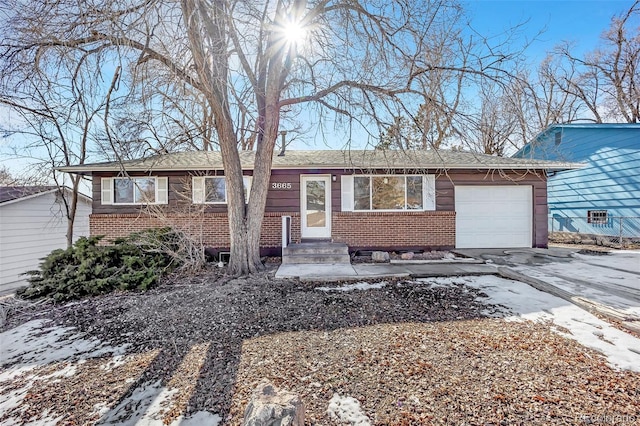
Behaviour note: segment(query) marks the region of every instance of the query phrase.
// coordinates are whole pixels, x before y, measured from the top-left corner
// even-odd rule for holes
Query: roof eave
[[[317,164],[307,165],[274,165],[271,170],[299,170],[310,169],[343,170],[386,169],[414,169],[418,168],[425,169],[448,170],[557,170],[578,169],[585,166],[579,163],[561,163],[559,164],[516,164],[494,165],[462,164],[447,165],[443,164],[411,165],[378,165],[374,166],[354,165]],[[188,171],[199,171],[222,170],[222,168],[207,166],[182,167],[178,168],[174,167],[138,167],[134,166],[126,169],[129,172],[165,172]],[[92,173],[103,172],[107,173],[114,172],[120,172],[122,168],[113,168],[99,167],[78,169],[72,166],[57,168],[58,171],[82,175],[91,175]],[[243,167],[243,170],[252,170],[252,167]]]

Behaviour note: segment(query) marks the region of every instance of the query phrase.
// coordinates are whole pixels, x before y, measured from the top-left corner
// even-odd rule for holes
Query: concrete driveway
[[[553,247],[548,249],[481,249],[457,250],[461,254],[483,260],[504,270],[517,272],[531,281],[550,285],[559,290],[557,295],[571,300],[598,312],[632,324],[634,330],[640,326],[640,251],[614,251],[607,254],[579,254],[579,249],[559,248]],[[515,274],[513,278],[522,278]],[[555,289],[550,287],[551,293]]]

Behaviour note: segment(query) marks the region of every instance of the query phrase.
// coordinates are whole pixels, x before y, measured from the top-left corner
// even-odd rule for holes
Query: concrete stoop
[[[350,264],[350,258],[347,245],[343,243],[323,242],[305,242],[307,243],[291,244],[283,249],[282,256],[282,264]]]

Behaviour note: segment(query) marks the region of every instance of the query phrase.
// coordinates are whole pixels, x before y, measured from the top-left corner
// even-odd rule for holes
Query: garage
[[[532,195],[532,186],[519,186],[455,186],[456,234],[456,248],[513,248],[532,247],[532,214],[533,210]]]

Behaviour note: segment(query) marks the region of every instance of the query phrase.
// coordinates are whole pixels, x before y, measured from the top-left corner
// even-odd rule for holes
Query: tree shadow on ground
[[[389,280],[383,288],[351,291],[322,291],[315,287],[322,286],[337,287],[340,283],[305,283],[294,280],[274,280],[267,274],[227,281],[198,277],[178,285],[166,285],[149,293],[107,296],[74,306],[61,312],[57,320],[64,325],[72,324],[87,333],[111,344],[129,344],[129,352],[134,353],[160,349],[159,354],[118,402],[124,401],[141,385],[159,382],[163,387],[173,378],[185,356],[194,345],[211,342],[199,372],[197,382],[187,404],[187,414],[202,411],[220,414],[225,424],[230,408],[243,341],[250,338],[291,331],[331,331],[343,328],[362,327],[387,323],[451,321],[481,318],[488,307],[479,300],[480,291],[461,285],[440,286],[418,285]]]

